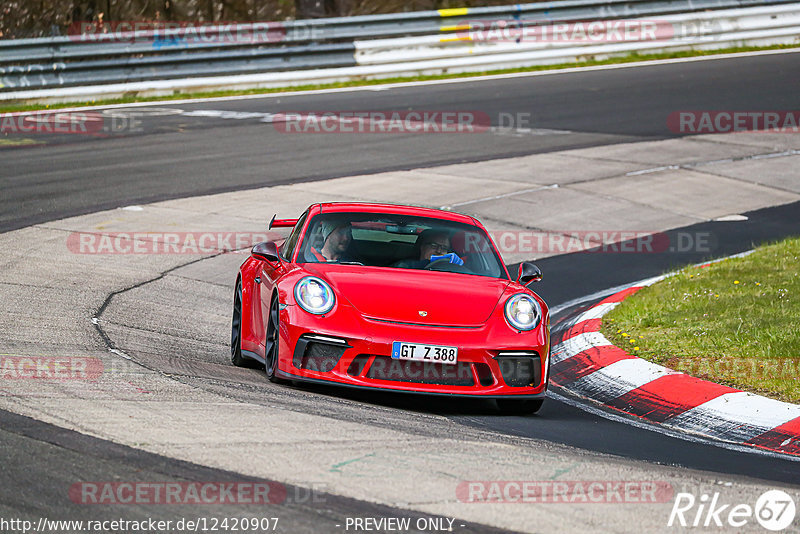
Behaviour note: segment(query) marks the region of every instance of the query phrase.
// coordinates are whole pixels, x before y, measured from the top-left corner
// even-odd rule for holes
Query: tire
[[[273,296],[271,303],[266,331],[265,348],[265,368],[268,379],[273,382],[278,383],[283,383],[284,381],[278,378],[276,374],[278,367],[278,361],[280,341],[279,335],[280,329],[280,325],[279,304],[277,296]]]
[[[525,415],[537,413],[541,408],[544,402],[544,399],[515,399],[509,398],[507,399],[496,399],[496,402],[501,412],[508,415]]]
[[[242,285],[241,280],[237,280],[237,283],[234,295],[232,324],[231,325],[231,363],[236,366],[249,368],[258,367],[258,362],[249,358],[244,357],[241,352],[242,310]]]

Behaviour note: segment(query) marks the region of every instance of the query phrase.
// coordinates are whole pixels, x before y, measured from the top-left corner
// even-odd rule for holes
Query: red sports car
[[[550,340],[548,308],[542,299],[525,285],[541,279],[541,272],[534,264],[522,263],[516,280],[512,280],[485,228],[471,216],[420,207],[357,203],[312,204],[298,219],[271,220],[270,227],[293,227],[286,240],[258,243],[240,269],[235,288],[231,342],[232,363],[239,366],[265,365],[269,380],[320,382],[362,388],[495,399],[503,412],[536,413],[543,403],[548,382]]]

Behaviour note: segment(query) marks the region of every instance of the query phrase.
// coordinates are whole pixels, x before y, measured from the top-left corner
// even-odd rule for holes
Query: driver
[[[345,221],[324,221],[320,223],[320,229],[323,241],[323,245],[319,250],[313,247],[310,248],[310,254],[315,261],[324,262],[347,262],[351,260],[345,255],[352,241],[352,234],[350,222]]]
[[[448,259],[451,264],[463,265],[463,260],[453,252],[450,252],[451,248],[449,233],[445,231],[434,229],[427,229],[420,233],[414,245],[414,257],[410,259],[401,260],[392,265],[395,267],[420,269],[424,268],[434,261]]]

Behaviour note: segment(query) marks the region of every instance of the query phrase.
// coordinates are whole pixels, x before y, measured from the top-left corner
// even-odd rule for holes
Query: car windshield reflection
[[[310,221],[298,253],[298,263],[333,263],[405,269],[429,270],[476,275],[499,278],[508,278],[498,255],[487,234],[482,228],[472,225],[439,219],[381,214],[339,212],[319,215]]]

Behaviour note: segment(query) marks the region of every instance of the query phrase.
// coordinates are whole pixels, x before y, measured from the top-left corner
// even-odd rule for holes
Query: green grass
[[[715,382],[789,402],[800,402],[800,260],[800,237],[761,247],[746,257],[726,260],[704,268],[689,267],[668,278],[634,294],[604,317],[602,332],[614,344],[644,359]]]
[[[715,50],[692,50],[668,53],[650,54],[633,53],[629,55],[601,60],[588,58],[584,61],[554,65],[546,65],[465,73],[388,78],[377,80],[355,80],[337,83],[273,88],[186,93],[178,92],[172,95],[160,96],[132,96],[124,98],[62,103],[48,105],[36,103],[12,101],[0,104],[0,112],[28,111],[43,109],[58,109],[68,107],[107,105],[142,102],[166,101],[179,99],[206,98],[301,91],[366,86],[409,82],[471,77],[499,74],[556,70],[579,67],[619,64],[642,61],[647,61],[757,51],[800,48],[800,43],[790,45],[776,45],[765,47],[738,47]]]

